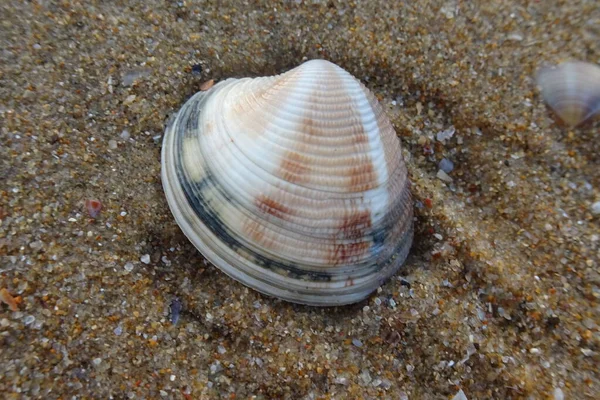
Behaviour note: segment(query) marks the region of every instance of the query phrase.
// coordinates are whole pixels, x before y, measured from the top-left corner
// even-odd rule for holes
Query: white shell
[[[392,126],[376,99],[365,86],[340,67],[323,60],[312,60],[282,75],[261,78],[229,79],[193,96],[182,108],[166,132],[162,152],[162,180],[169,206],[183,232],[207,259],[233,278],[263,293],[294,302],[313,305],[339,305],[361,301],[396,272],[407,256],[413,237],[413,212],[406,167],[402,159],[400,144]]]
[[[547,67],[540,70],[537,77],[537,82],[541,89],[542,95],[547,103],[566,125],[574,127],[595,116],[600,110],[600,66],[593,64],[576,61],[567,61],[555,67]]]

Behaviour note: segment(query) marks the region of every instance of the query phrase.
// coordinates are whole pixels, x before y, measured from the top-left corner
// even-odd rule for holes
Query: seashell
[[[555,67],[545,67],[538,72],[537,83],[546,102],[550,106],[560,119],[573,128],[590,119],[600,112],[600,67],[594,64],[577,61],[567,61]]]
[[[162,181],[170,208],[177,222],[187,237],[208,260],[231,277],[260,292],[292,302],[320,306],[350,304],[364,299],[397,271],[407,257],[413,236],[413,212],[406,167],[402,158],[400,143],[388,118],[372,93],[354,77],[338,66],[323,60],[311,60],[279,76],[224,80],[206,91],[199,92],[186,102],[166,130],[162,151]]]

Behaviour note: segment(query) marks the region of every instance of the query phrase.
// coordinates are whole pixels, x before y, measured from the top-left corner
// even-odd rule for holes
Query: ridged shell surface
[[[273,77],[229,79],[193,96],[182,108],[167,129],[162,149],[162,180],[170,208],[183,232],[207,259],[231,277],[263,293],[294,302],[313,305],[339,305],[361,301],[397,271],[407,256],[413,237],[413,213],[406,168],[402,158],[399,141],[390,122],[373,94],[349,73],[332,63],[322,60],[311,60],[286,73]]]
[[[576,126],[592,118],[600,112],[600,67],[594,64],[577,61],[568,61],[553,67],[546,67],[540,70],[537,77],[537,81],[545,100],[562,121],[571,126]]]

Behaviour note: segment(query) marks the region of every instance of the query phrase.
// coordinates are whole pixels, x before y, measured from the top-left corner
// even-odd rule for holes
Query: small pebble
[[[123,330],[123,329],[122,325],[118,325],[114,330],[115,331],[113,331],[115,335],[120,336],[122,334]]]
[[[383,388],[385,390],[389,390],[392,386],[392,382],[389,380],[384,378],[384,379],[381,380],[381,384],[379,386]]]
[[[130,138],[130,134],[128,130],[127,131],[126,129],[121,132],[120,137],[125,140],[129,139]]]
[[[117,144],[116,140],[110,140],[109,139],[108,144],[109,149],[114,150],[118,148],[118,144]]]
[[[511,317],[509,313],[504,310],[504,308],[500,307],[498,309],[498,315],[501,317],[505,318],[507,320],[511,320]]]
[[[182,306],[181,302],[178,298],[174,298],[170,304],[169,308],[170,310],[170,320],[173,325],[176,325],[180,317],[180,313],[182,309]]]
[[[99,200],[93,199],[87,199],[85,203],[86,208],[90,217],[95,219],[99,216],[102,208],[102,204]]]
[[[142,78],[146,77],[150,75],[152,71],[148,68],[140,68],[138,69],[130,70],[125,72],[122,79],[122,86],[127,87],[133,85],[136,81]]]
[[[450,126],[448,129],[441,131],[436,134],[436,139],[441,142],[444,142],[449,139],[452,138],[456,131],[454,127],[455,126]]]
[[[521,41],[523,40],[523,36],[521,34],[517,33],[512,33],[508,35],[507,34],[507,39],[513,41]]]
[[[595,215],[600,215],[600,201],[596,201],[598,202],[593,203],[591,207],[591,212]]]
[[[146,255],[141,256],[140,261],[145,264],[149,264],[151,260],[149,254],[144,254]]]
[[[347,386],[349,383],[348,379],[345,377],[337,377],[334,379],[334,383],[340,385]]]
[[[126,105],[132,104],[135,100],[136,99],[136,95],[130,95],[124,100],[123,104]]]
[[[42,249],[44,244],[43,242],[38,240],[39,241],[34,241],[30,243],[29,242],[29,247],[34,250],[40,250]]]
[[[370,373],[368,370],[362,370],[358,377],[359,380],[359,384],[361,384],[361,386],[366,386],[370,384],[372,380]]]
[[[134,268],[134,264],[132,262],[128,262],[124,265],[124,269],[128,272],[131,272]]]
[[[449,183],[453,181],[453,180],[447,173],[440,169],[441,170],[438,170],[436,177],[441,180]]]
[[[357,339],[352,339],[352,343],[354,346],[359,347],[359,348],[363,346],[363,344],[361,340]]]
[[[583,355],[587,357],[592,356],[594,352],[590,349],[586,348],[581,348],[581,351]]]
[[[210,373],[213,375],[223,370],[223,368],[220,362],[219,361],[215,361],[214,363],[210,365]]]
[[[451,399],[454,400],[468,400],[465,394],[462,389],[457,392],[457,394]]]
[[[446,158],[444,158],[440,161],[439,165],[439,169],[443,171],[448,174],[449,173],[454,169],[454,165],[453,162]]]
[[[561,388],[555,387],[553,393],[554,400],[564,400],[564,394]]]
[[[29,316],[25,317],[24,321],[23,321],[25,325],[29,325],[35,322],[35,317],[32,315],[27,315]]]

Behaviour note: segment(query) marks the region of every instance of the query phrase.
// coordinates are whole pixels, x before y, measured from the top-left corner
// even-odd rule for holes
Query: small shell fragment
[[[578,126],[597,115],[600,111],[600,66],[595,64],[577,61],[568,61],[553,67],[544,67],[537,73],[537,83],[544,99],[549,106],[564,123],[571,127]]]
[[[200,91],[206,91],[213,87],[214,85],[214,80],[212,79],[202,83],[200,86]]]
[[[2,288],[1,290],[0,288],[0,301],[4,303],[8,306],[11,311],[18,311],[18,307],[17,302],[15,299],[6,288]]]

